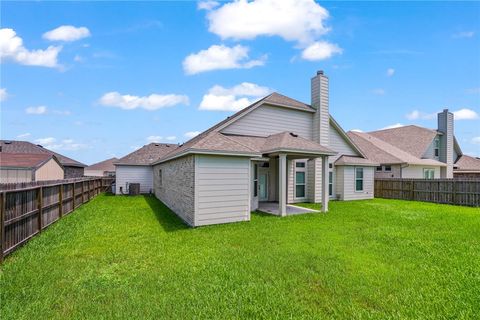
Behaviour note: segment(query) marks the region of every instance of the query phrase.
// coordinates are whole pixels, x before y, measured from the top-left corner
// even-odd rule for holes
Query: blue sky
[[[196,132],[204,130],[270,91],[275,91],[308,103],[310,99],[310,77],[322,68],[330,78],[330,112],[345,130],[358,129],[369,131],[399,124],[414,124],[436,128],[435,113],[446,107],[456,112],[455,131],[464,153],[480,156],[480,3],[416,2],[399,3],[385,2],[321,2],[303,1],[293,4],[288,1],[259,0],[250,3],[180,2],[73,2],[1,2],[1,138],[37,142],[88,164],[114,156],[120,157],[147,143],[156,140],[175,143],[185,141]]]

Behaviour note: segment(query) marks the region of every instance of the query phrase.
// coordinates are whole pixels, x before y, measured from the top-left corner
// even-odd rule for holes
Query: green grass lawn
[[[352,318],[471,319],[480,317],[480,209],[380,199],[354,202],[331,202],[329,214],[316,213],[282,218],[254,213],[250,222],[205,227],[194,229],[188,228],[162,204],[154,198],[109,196],[101,195],[51,227],[10,256],[0,268],[0,319],[48,319],[85,318],[106,319],[115,318],[138,319],[195,318],[211,319],[254,318]]]

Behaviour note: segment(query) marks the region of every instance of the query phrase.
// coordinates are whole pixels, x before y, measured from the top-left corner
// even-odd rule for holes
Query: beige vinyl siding
[[[33,174],[31,169],[13,169],[1,168],[0,171],[0,183],[13,183],[28,182],[32,181]]]
[[[403,177],[401,175],[402,172],[401,165],[397,164],[398,165],[390,165],[391,169],[391,171],[389,172],[384,170],[385,165],[382,165],[382,171],[376,171],[376,166],[374,169],[374,177],[379,179],[394,178],[399,178]]]
[[[329,162],[334,163],[340,156],[344,155],[355,156],[359,156],[358,152],[356,152],[340,133],[330,124],[329,143],[329,148],[339,153],[337,155],[329,157]]]
[[[250,159],[245,157],[196,155],[195,168],[195,226],[198,226],[243,221],[248,221],[250,218],[250,190],[251,176]]]
[[[422,179],[424,178],[424,174],[423,169],[434,169],[435,171],[434,178],[437,179],[441,178],[441,170],[439,166],[427,166],[415,165],[411,165],[406,167],[402,168],[402,178],[415,178]]]
[[[84,175],[88,177],[88,176],[97,177],[105,175],[103,170],[93,170],[85,169],[84,171]]]
[[[291,160],[287,160],[287,195],[286,200],[287,198],[287,203],[293,203],[296,201],[295,198],[295,161]]]
[[[239,119],[222,130],[223,133],[236,134],[254,136],[267,136],[281,132],[287,131],[296,133],[301,136],[307,139],[312,139],[312,113],[296,110],[286,108],[263,105]]]
[[[363,191],[355,191],[355,166],[336,166],[337,178],[337,189],[339,200],[351,200],[372,199],[374,196],[374,167],[359,167],[363,168]]]
[[[35,171],[35,181],[57,180],[63,179],[64,177],[64,171],[62,167],[53,159],[51,159],[45,163]]]
[[[151,166],[143,166],[121,165],[116,165],[116,194],[121,194],[120,187],[122,187],[125,194],[129,193],[126,187],[126,183],[140,183],[140,193],[149,193],[153,188],[153,175]]]
[[[328,147],[329,139],[329,121],[330,117],[329,110],[329,80],[326,76],[318,75],[311,79],[311,87],[312,107],[318,110],[314,115],[312,127],[313,133],[312,139],[316,142]]]
[[[195,156],[190,155],[156,165],[153,169],[155,196],[174,212],[190,226],[195,226],[194,212],[195,204]],[[160,169],[161,171],[161,179],[160,176]]]
[[[314,159],[308,160],[307,165],[307,195],[308,201],[317,203],[321,202],[322,198],[322,158],[316,158]]]

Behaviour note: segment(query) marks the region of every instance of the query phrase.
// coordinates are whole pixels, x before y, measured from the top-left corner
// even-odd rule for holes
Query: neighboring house
[[[0,183],[16,183],[36,181],[55,180],[61,180],[64,176],[64,170],[56,156],[47,153],[41,154],[10,153],[0,152]]]
[[[84,175],[87,176],[115,176],[115,167],[114,163],[118,161],[118,159],[114,157],[115,158],[108,159],[97,163],[92,165],[85,168]]]
[[[64,168],[64,179],[83,177],[84,173],[84,169],[86,165],[70,158],[42,147],[41,145],[36,145],[32,143],[25,141],[0,140],[0,152],[11,153],[34,154],[46,154],[55,155],[55,156]]]
[[[369,159],[381,164],[375,170],[375,178],[425,178],[429,179],[463,177],[467,176],[471,177],[475,176],[480,177],[480,160],[463,154],[454,134],[454,115],[446,109],[438,114],[438,129],[434,130],[412,125],[389,129],[380,130],[366,133],[349,131],[348,135]]]
[[[151,193],[153,190],[153,173],[151,163],[178,147],[179,146],[175,144],[155,143],[151,143],[121,158],[114,162],[116,179],[115,194],[128,194],[129,189],[128,185],[131,183],[140,183],[140,193]]]
[[[222,121],[153,163],[154,189],[156,196],[191,226],[197,226],[250,220],[250,212],[258,209],[283,216],[304,211],[288,204],[299,202],[322,202],[322,211],[327,211],[329,198],[344,200],[369,199],[373,197],[374,187],[374,169],[379,163],[368,160],[329,114],[329,97],[328,78],[320,71],[311,80],[311,106],[277,93],[271,94]]]

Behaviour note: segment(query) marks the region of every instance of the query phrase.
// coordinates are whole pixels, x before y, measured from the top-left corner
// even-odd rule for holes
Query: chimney
[[[441,178],[453,178],[453,165],[454,161],[453,157],[454,141],[454,115],[448,109],[444,109],[442,112],[438,113],[438,131],[444,134],[440,136],[439,161],[443,162],[447,164],[447,168],[441,168]]]
[[[329,80],[327,76],[325,76],[323,70],[320,70],[311,80],[311,105],[316,111],[314,116],[313,135],[313,140],[325,146],[329,146]]]

